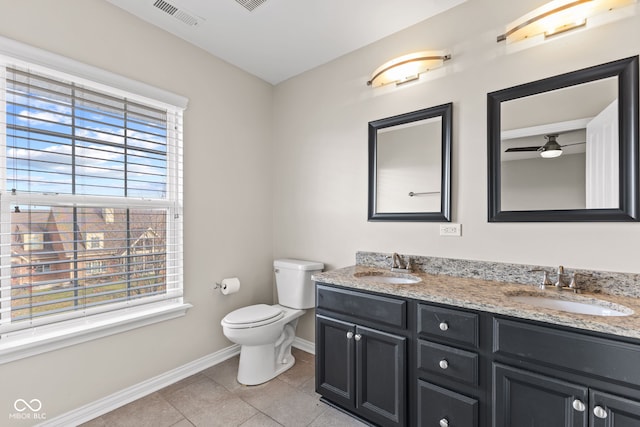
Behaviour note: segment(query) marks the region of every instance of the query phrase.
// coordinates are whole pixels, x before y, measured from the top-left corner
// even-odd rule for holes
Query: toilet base
[[[261,346],[242,346],[238,371],[237,380],[240,384],[247,385],[258,385],[266,382],[276,377],[291,368],[295,363],[295,358],[291,354],[289,348],[288,354],[284,358],[284,363],[276,361],[276,353],[273,343]]]

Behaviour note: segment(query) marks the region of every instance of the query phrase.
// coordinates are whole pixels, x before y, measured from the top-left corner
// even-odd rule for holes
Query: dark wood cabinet
[[[406,379],[407,375],[406,364],[406,338],[365,327],[357,326],[354,338],[356,349],[355,356],[356,374],[356,406],[365,418],[383,426],[404,426],[406,410]]]
[[[640,401],[603,392],[536,373],[494,363],[494,385],[495,399],[493,403],[494,427],[504,427],[525,425],[531,427],[640,427]]]
[[[594,390],[590,391],[590,425],[593,427],[636,427],[640,426],[640,401],[610,394]]]
[[[534,373],[494,363],[493,369],[494,387],[493,418],[495,427],[513,427],[517,426],[538,427],[587,427],[588,389],[580,386]]]
[[[353,339],[348,338],[348,334],[353,337],[355,330],[355,324],[332,319],[324,316],[316,315],[316,391],[323,396],[341,406],[348,407],[355,407],[355,348]]]
[[[503,362],[493,364],[493,386],[494,392],[493,411],[494,427],[505,427],[521,425],[560,427],[640,427],[640,409],[639,378],[640,348],[638,344],[555,327],[510,319],[494,318],[494,354]],[[514,368],[503,363],[523,364],[527,369]],[[604,391],[602,388],[611,388],[624,396]]]
[[[474,311],[318,283],[316,317],[316,390],[325,401],[375,426],[523,427],[640,427],[640,341],[490,313]]]
[[[436,427],[441,426],[455,426],[474,427],[478,425],[478,400],[435,385],[422,380],[418,380],[417,403],[417,426],[432,426]]]
[[[407,337],[356,323],[359,319],[351,314],[352,321],[338,319],[332,316],[345,317],[344,313],[337,312],[333,313],[320,309],[316,317],[316,390],[327,401],[353,413],[377,425],[393,427],[407,425],[406,417],[407,375]],[[371,294],[352,295],[324,287],[321,291],[323,301],[331,301],[339,293],[342,306],[350,306],[357,312],[360,301],[372,301]],[[385,309],[391,307],[393,313],[396,300],[382,297],[377,303]],[[385,323],[389,319],[380,319]],[[350,301],[351,296],[357,297]],[[391,302],[390,306],[384,304]]]

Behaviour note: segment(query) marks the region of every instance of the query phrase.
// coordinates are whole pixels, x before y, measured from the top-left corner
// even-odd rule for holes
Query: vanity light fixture
[[[544,158],[552,158],[559,157],[562,153],[562,148],[556,140],[559,134],[551,134],[549,135],[545,135],[547,142],[543,146],[538,149],[540,156]]]
[[[451,55],[438,51],[421,51],[396,58],[385,63],[376,69],[367,83],[368,86],[377,87],[392,83],[401,84],[418,79],[420,74],[433,69],[441,67],[445,61],[451,59]]]
[[[524,15],[507,26],[505,33],[497,37],[497,42],[503,42],[512,43],[543,34],[545,38],[587,25],[588,19],[598,14],[635,3],[638,0],[554,0]]]

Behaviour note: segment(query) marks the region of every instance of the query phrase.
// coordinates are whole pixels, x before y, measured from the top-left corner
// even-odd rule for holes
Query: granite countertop
[[[324,283],[437,303],[555,324],[586,330],[640,339],[640,299],[635,297],[601,294],[596,295],[587,293],[577,294],[566,290],[560,291],[553,289],[542,290],[535,286],[471,278],[429,274],[424,272],[400,273],[392,273],[387,269],[360,265],[356,265],[313,275],[313,280]],[[592,302],[617,310],[625,312],[631,309],[634,313],[627,316],[602,316],[572,313],[534,306],[514,301],[509,297],[521,295],[547,295],[560,299],[581,302]],[[416,276],[421,281],[411,284],[391,284],[376,280],[376,276]]]

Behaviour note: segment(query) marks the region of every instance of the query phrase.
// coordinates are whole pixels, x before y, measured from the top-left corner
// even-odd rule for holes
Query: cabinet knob
[[[356,341],[360,341],[362,337],[361,336],[360,334],[355,334],[354,338]]]
[[[586,407],[584,403],[580,400],[579,399],[575,399],[572,404],[573,408],[577,411],[581,412],[585,411]]]
[[[447,360],[446,359],[442,359],[441,361],[440,359],[439,365],[441,369],[447,369],[449,365]]]
[[[448,427],[449,425],[448,419],[447,418],[443,418],[439,420],[439,426],[442,427]]]
[[[348,339],[352,339],[354,335],[352,331],[348,331],[346,334],[346,338]]]
[[[607,412],[603,407],[599,406],[595,406],[593,411],[594,415],[598,418],[604,419],[607,418]]]
[[[444,321],[439,324],[440,331],[447,331],[449,328],[449,326],[447,322]]]

